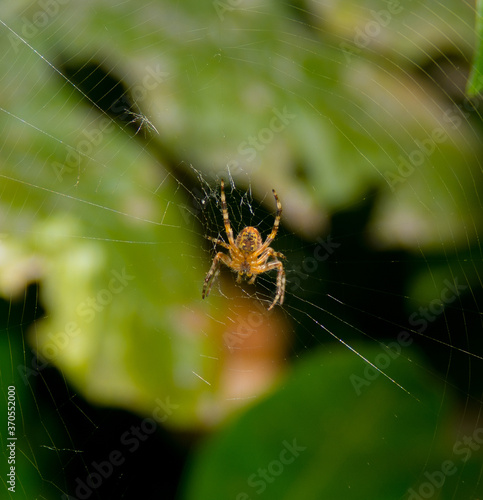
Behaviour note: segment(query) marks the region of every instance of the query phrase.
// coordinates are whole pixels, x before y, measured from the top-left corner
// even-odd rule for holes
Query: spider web
[[[228,40],[202,67],[196,43],[211,36],[207,17],[222,25],[221,32],[235,33],[229,15],[266,14],[261,5],[242,8],[217,2],[201,8],[198,29],[180,24],[189,42],[185,51],[173,52],[186,72],[187,89],[177,89],[169,63],[169,43],[160,53],[147,10],[152,7],[177,18],[175,7],[152,3],[122,11],[120,19],[127,24],[125,60],[116,59],[81,34],[69,35],[78,11],[67,2],[24,2],[1,11],[2,63],[8,70],[1,108],[3,128],[1,184],[2,393],[6,402],[9,387],[16,387],[16,493],[8,492],[8,477],[2,473],[2,483],[11,498],[108,498],[136,498],[162,485],[162,495],[174,499],[189,447],[181,445],[180,433],[214,429],[229,416],[253,406],[312,352],[321,352],[325,361],[347,355],[358,361],[345,376],[352,391],[351,413],[377,382],[433,413],[434,440],[420,452],[413,491],[436,498],[481,498],[482,361],[481,284],[480,209],[479,102],[463,100],[456,90],[460,64],[468,64],[464,42],[456,43],[453,28],[443,39],[461,52],[438,54],[423,37],[415,42],[428,57],[421,71],[430,83],[439,82],[440,93],[423,113],[412,107],[418,128],[410,130],[409,121],[400,124],[410,138],[407,143],[391,129],[379,149],[388,157],[407,151],[389,175],[377,152],[370,159],[364,142],[377,143],[377,130],[391,121],[391,65],[404,76],[406,53],[395,43],[390,65],[369,76],[357,64],[352,67],[354,79],[343,82],[353,93],[362,92],[373,105],[373,117],[333,84],[318,89],[344,105],[339,117],[331,107],[320,109],[296,87],[277,78],[272,84],[300,107],[270,107],[263,129],[248,121],[253,134],[231,136],[240,117],[226,111],[210,114],[214,103],[203,105],[194,97],[223,77],[217,65],[221,57],[260,68],[250,54],[263,51],[257,38],[252,47]],[[202,283],[217,248],[208,237],[226,239],[220,205],[220,178],[225,179],[228,210],[235,235],[247,225],[257,227],[265,239],[272,229],[276,208],[270,189],[275,188],[283,205],[282,225],[271,247],[284,254],[287,279],[285,304],[266,314],[275,294],[276,272],[260,275],[255,285],[235,284],[235,274],[223,268],[205,302],[201,300]],[[302,152],[297,166],[285,161],[294,120],[307,114],[331,125],[366,162],[361,174],[345,164],[345,151],[330,150],[319,164],[327,167],[322,189]],[[350,64],[379,38],[370,31],[406,33],[396,13],[384,18],[388,5],[375,2],[359,7],[346,3],[368,19],[362,31],[342,32],[333,44]],[[275,73],[289,75],[289,52],[305,39],[299,25],[316,31],[340,13],[333,5],[285,5],[284,20],[297,27],[287,39],[288,51],[267,64]],[[468,20],[436,3],[424,2],[414,17],[428,32]],[[178,99],[191,94],[193,114],[204,113],[206,132],[178,119]],[[456,463],[457,474],[444,474],[444,486],[439,487],[441,464],[432,458],[443,445],[443,457]],[[337,172],[330,171],[330,155],[338,155],[348,181],[343,187],[336,184]],[[122,8],[114,2],[101,2],[93,11],[99,19]],[[448,128],[456,131],[452,139],[442,138],[437,112],[443,111]],[[263,88],[253,81],[251,111],[264,101]],[[415,165],[443,157],[413,183]],[[153,457],[163,448],[171,454],[161,474]],[[293,132],[316,142],[318,126]],[[309,56],[295,67],[301,72],[316,73]],[[410,96],[423,90],[408,79],[402,85]],[[161,425],[152,430],[153,408],[162,408]],[[371,84],[386,92],[387,101],[375,100]],[[9,450],[5,427],[0,434],[7,465]],[[444,445],[439,442],[450,420],[454,429]],[[147,30],[141,41],[128,32],[142,26]],[[103,480],[89,487],[85,481],[95,471]],[[410,371],[426,376],[419,387]],[[113,26],[106,21],[103,28],[114,38]],[[424,210],[413,213],[409,198]],[[152,62],[152,50],[166,66]],[[463,462],[457,452],[470,449]],[[350,122],[353,134],[349,136],[344,121]],[[463,222],[457,234],[454,218]]]

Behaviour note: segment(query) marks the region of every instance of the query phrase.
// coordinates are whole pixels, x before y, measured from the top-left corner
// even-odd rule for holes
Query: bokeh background
[[[39,0],[0,4],[0,138],[0,204],[1,386],[3,406],[9,385],[17,387],[17,486],[13,495],[2,472],[6,498],[38,498],[315,499],[481,499],[483,446],[483,331],[481,319],[482,128],[478,70],[473,73],[473,96],[465,92],[479,39],[474,2],[351,0],[281,2],[248,0],[203,2]],[[274,294],[275,276],[260,276],[257,286],[236,285],[233,274],[223,271],[208,298],[201,301],[202,284],[216,249],[207,236],[224,238],[219,186],[224,177],[234,231],[253,224],[266,236],[272,227],[275,208],[271,190],[276,188],[284,207],[281,229],[272,247],[286,255],[287,288],[285,304],[266,313]]]

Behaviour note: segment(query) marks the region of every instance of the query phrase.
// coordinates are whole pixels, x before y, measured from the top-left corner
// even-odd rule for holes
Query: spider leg
[[[236,246],[234,240],[233,231],[230,223],[229,216],[224,189],[224,181],[225,180],[221,179],[221,201],[223,217],[225,229],[227,235],[228,241],[231,246]]]
[[[270,234],[265,241],[261,247],[255,252],[254,256],[257,256],[263,253],[269,246],[276,236],[280,222],[282,211],[282,206],[277,194],[273,188],[272,190],[276,203],[277,207],[277,211],[274,223],[274,225]]]
[[[222,263],[229,267],[231,263],[230,257],[222,252],[218,252],[215,256],[211,267],[205,278],[203,287],[202,296],[203,299],[209,295],[212,285],[215,279],[218,276],[220,269],[221,262]]]
[[[252,265],[255,267],[263,267],[267,262],[270,257],[272,257],[275,259],[279,258],[283,259],[287,259],[286,258],[282,253],[278,252],[276,252],[273,248],[269,247],[270,248],[266,249],[264,253],[262,253]]]
[[[230,246],[228,244],[221,240],[213,237],[208,236],[204,236],[209,240],[215,242],[215,243],[220,245],[230,250]]]
[[[276,286],[277,288],[276,294],[274,300],[268,309],[271,310],[275,306],[277,302],[282,305],[284,300],[285,286],[286,280],[285,273],[282,262],[277,260],[273,260],[265,265],[264,272],[266,272],[274,269],[278,270]]]

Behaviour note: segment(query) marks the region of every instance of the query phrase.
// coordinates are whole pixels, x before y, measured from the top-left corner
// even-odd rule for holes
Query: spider
[[[277,211],[272,231],[263,244],[260,232],[254,227],[246,226],[234,240],[233,231],[230,224],[224,189],[224,182],[222,178],[221,183],[221,203],[225,230],[228,240],[228,244],[219,239],[209,237],[209,239],[229,250],[229,255],[219,251],[215,256],[211,267],[204,281],[202,295],[203,299],[209,295],[213,282],[219,273],[222,263],[238,274],[236,282],[240,283],[243,278],[248,279],[248,284],[254,284],[257,275],[276,269],[278,272],[276,286],[276,295],[268,310],[272,309],[277,303],[283,304],[285,288],[285,271],[282,263],[278,258],[286,259],[284,255],[269,246],[277,234],[282,211],[282,206],[276,192],[272,190],[277,206]]]

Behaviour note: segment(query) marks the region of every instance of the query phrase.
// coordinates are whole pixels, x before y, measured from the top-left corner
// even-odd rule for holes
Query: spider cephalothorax
[[[229,218],[224,189],[224,182],[222,178],[221,183],[221,201],[225,230],[228,240],[228,244],[219,239],[209,238],[229,250],[229,255],[219,251],[215,256],[211,267],[205,279],[203,288],[202,297],[208,296],[213,282],[219,272],[221,263],[238,273],[237,282],[241,282],[242,278],[247,278],[249,284],[253,284],[257,275],[272,270],[277,269],[277,290],[274,300],[267,310],[271,310],[277,302],[283,304],[285,287],[285,274],[282,262],[277,258],[286,258],[280,253],[275,251],[269,246],[276,236],[282,211],[282,206],[276,193],[272,189],[277,207],[277,212],[273,228],[267,239],[263,243],[260,233],[255,227],[247,226],[240,232],[235,241]]]

